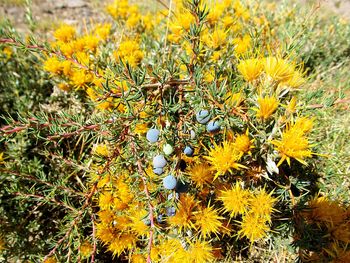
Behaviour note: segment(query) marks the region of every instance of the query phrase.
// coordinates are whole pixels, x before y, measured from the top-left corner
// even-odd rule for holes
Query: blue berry
[[[153,168],[163,168],[167,163],[167,162],[163,155],[158,155],[154,157],[153,160]]]
[[[197,122],[199,122],[201,124],[206,124],[210,119],[210,114],[208,110],[200,110],[200,111],[196,113],[196,118]]]
[[[163,168],[159,168],[161,167],[157,168],[154,168],[153,171],[155,174],[160,175],[163,173]]]
[[[154,143],[157,142],[159,137],[160,131],[156,129],[150,129],[147,131],[146,138],[150,143]]]
[[[167,196],[167,200],[169,200],[173,199],[174,196],[173,193],[171,193]],[[178,200],[179,198],[179,194],[177,193],[175,193],[175,199]]]
[[[195,139],[196,135],[196,134],[192,129],[190,132],[190,136],[192,140]]]
[[[170,207],[166,209],[166,212],[167,216],[170,216],[168,217],[173,216],[176,214],[176,208],[174,207]]]
[[[170,155],[172,154],[174,150],[172,146],[169,144],[165,144],[163,147],[163,151],[165,154],[166,155]]]
[[[151,221],[148,217],[147,219],[144,219],[143,221],[146,226],[150,226],[151,225]]]
[[[190,146],[186,146],[183,152],[184,152],[185,155],[189,157],[193,156],[194,152],[194,149]]]
[[[176,186],[175,191],[179,193],[185,193],[189,191],[189,185],[188,183],[184,183],[181,181],[179,181]]]
[[[220,125],[218,121],[210,121],[207,125],[206,127],[208,132],[215,132],[219,130],[220,130]]]
[[[169,189],[167,190],[171,190],[175,188],[177,183],[177,182],[176,178],[172,175],[169,175],[163,179],[163,184],[164,188]]]
[[[165,222],[164,216],[165,215],[161,214],[157,216],[157,222],[160,224],[166,223]]]

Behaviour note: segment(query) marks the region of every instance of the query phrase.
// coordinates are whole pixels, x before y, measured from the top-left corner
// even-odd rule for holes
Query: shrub
[[[63,261],[74,262],[89,258],[109,262],[113,258],[135,262],[210,262],[241,257],[252,258],[249,252],[257,248],[279,248],[278,237],[294,236],[294,244],[300,251],[301,259],[308,257],[315,260],[333,260],[348,255],[348,209],[316,196],[318,178],[315,160],[319,155],[313,151],[313,144],[310,138],[314,118],[303,114],[303,103],[297,99],[297,92],[307,80],[302,65],[290,42],[286,47],[270,27],[268,19],[261,15],[258,4],[227,0],[215,4],[201,0],[177,1],[173,9],[144,14],[134,5],[118,0],[107,7],[115,22],[91,25],[82,33],[72,26],[63,24],[53,34],[54,40],[44,45],[23,42],[9,32],[3,41],[14,46],[39,51],[37,58],[42,61],[42,70],[49,73],[52,85],[80,97],[82,113],[70,111],[69,107],[49,112],[44,109],[32,114],[22,114],[16,121],[3,117],[7,124],[1,128],[5,160],[2,165],[3,180],[13,188],[6,189],[6,194],[21,197],[21,202],[29,202],[31,210],[35,200],[46,214],[52,212],[52,222],[47,222],[49,238],[38,250],[23,258],[39,258],[46,262]],[[41,158],[25,167],[14,154],[13,141],[24,135],[36,140],[36,154]],[[317,245],[307,246],[325,230],[334,234]],[[41,227],[46,222],[39,216],[33,216],[33,221]],[[336,210],[330,214],[322,213],[322,205]],[[3,230],[4,240],[8,239],[7,232]]]

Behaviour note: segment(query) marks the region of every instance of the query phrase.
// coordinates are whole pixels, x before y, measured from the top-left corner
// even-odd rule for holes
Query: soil
[[[32,12],[34,20],[37,22],[38,31],[46,32],[52,30],[53,26],[57,25],[62,22],[70,24],[80,24],[84,23],[89,24],[93,18],[94,22],[101,20],[106,17],[106,15],[103,9],[106,4],[113,0],[32,0]],[[28,30],[28,26],[26,22],[26,8],[23,4],[24,0],[0,0],[0,17],[8,17],[18,31],[25,32]],[[305,8],[310,8],[320,3],[320,8],[318,12],[327,12],[332,13],[334,12],[346,18],[350,18],[350,0],[296,0],[294,1],[302,3]],[[146,0],[149,3],[156,5],[157,0]],[[145,0],[134,0],[133,2],[144,2]],[[274,0],[278,2],[283,0]],[[167,2],[167,0],[162,1]]]
[[[93,17],[94,23],[106,15],[103,11],[103,8],[108,1],[86,0],[32,0],[31,10],[33,19],[37,26],[38,31],[46,32],[61,23],[74,24],[81,24],[85,23],[89,24]],[[28,25],[26,17],[27,9],[22,0],[0,0],[0,17],[9,19],[16,29],[20,32],[24,32],[28,31]]]

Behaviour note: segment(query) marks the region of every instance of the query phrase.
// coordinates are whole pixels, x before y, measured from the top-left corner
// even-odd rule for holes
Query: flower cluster
[[[305,249],[305,256],[309,261],[318,262],[322,261],[333,262],[348,262],[350,259],[350,253],[348,249],[348,246],[350,242],[350,210],[349,206],[345,206],[338,202],[330,200],[324,196],[317,196],[310,200],[307,205],[300,213],[301,218],[305,221],[306,226],[311,229],[316,238],[320,235],[324,236],[317,241],[321,243],[324,242],[323,246],[312,249]],[[302,229],[297,229],[298,235],[303,235]],[[301,238],[296,235],[296,239]]]
[[[241,244],[267,243],[273,236],[272,228],[279,207],[289,207],[290,199],[279,198],[279,194],[288,187],[287,171],[301,164],[306,166],[314,154],[308,137],[312,129],[312,118],[303,115],[296,96],[297,91],[306,81],[302,65],[280,45],[275,44],[273,34],[265,34],[251,29],[265,23],[263,17],[256,18],[257,7],[252,3],[246,5],[236,0],[225,0],[214,4],[210,1],[177,1],[172,9],[143,14],[137,6],[125,0],[115,2],[106,8],[116,22],[115,27],[110,24],[96,25],[91,31],[80,36],[72,26],[63,25],[54,32],[56,41],[51,43],[52,51],[43,64],[62,90],[82,89],[112,129],[103,131],[92,149],[90,183],[98,189],[95,193],[98,219],[96,236],[114,256],[125,257],[132,262],[212,262],[226,255],[230,245],[240,240]],[[118,25],[126,30],[120,31]]]

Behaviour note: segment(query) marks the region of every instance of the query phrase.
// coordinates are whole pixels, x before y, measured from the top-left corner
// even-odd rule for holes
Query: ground
[[[99,1],[97,0],[32,0],[32,13],[35,21],[41,21],[38,24],[40,30],[44,30],[45,31],[54,25],[63,22],[71,24],[74,24],[84,20],[88,22],[93,18],[96,21],[104,17],[103,9],[104,3],[112,2],[109,0]],[[26,24],[26,13],[27,11],[25,5],[26,0],[0,0],[0,17],[8,17],[17,28],[24,32],[27,27]],[[320,10],[335,12],[345,17],[350,17],[350,0],[296,0],[295,2],[303,3],[307,8],[320,4]],[[147,0],[153,3],[155,7],[158,1],[156,0]],[[143,0],[134,0],[134,2],[146,2]],[[278,0],[278,3],[283,1]]]

